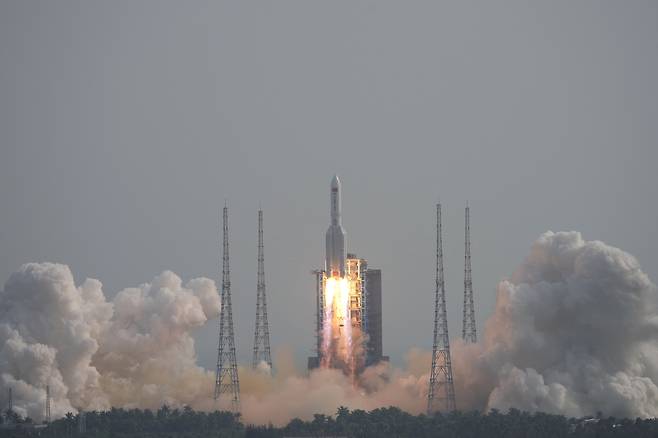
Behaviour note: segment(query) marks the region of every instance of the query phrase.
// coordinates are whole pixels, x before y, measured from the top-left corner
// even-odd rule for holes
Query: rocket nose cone
[[[331,182],[331,188],[339,188],[340,186],[340,181],[337,175],[334,175]]]

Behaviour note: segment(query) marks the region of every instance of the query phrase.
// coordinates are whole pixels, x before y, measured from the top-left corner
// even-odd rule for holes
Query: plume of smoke
[[[367,410],[395,405],[409,412],[420,413],[425,410],[430,360],[430,354],[413,349],[407,357],[408,368],[418,373],[396,369],[386,362],[367,368],[359,377],[358,385],[354,385],[351,376],[345,374],[341,369],[321,368],[312,371],[308,376],[292,368],[292,356],[289,351],[277,355],[276,364],[286,364],[284,369],[277,368],[277,373],[272,376],[257,371],[244,369],[240,369],[242,396],[242,415],[248,423],[263,424],[270,423],[281,425],[293,418],[312,419],[314,414],[319,413],[334,415],[338,406],[346,406],[352,409],[363,409]]]
[[[97,280],[87,280],[80,286],[76,286],[70,270],[66,265],[48,263],[23,265],[10,279],[0,294],[0,387],[13,387],[15,411],[38,420],[43,418],[46,384],[51,387],[53,418],[70,411],[122,407],[157,408],[165,403],[175,406],[189,405],[197,409],[212,410],[222,406],[212,402],[213,373],[197,366],[192,331],[218,315],[219,297],[213,280],[196,279],[184,284],[173,272],[165,271],[148,283],[119,292],[112,301],[107,301]],[[318,370],[309,376],[295,369],[291,351],[285,349],[276,355],[276,374],[240,367],[243,413],[247,422],[283,424],[295,416],[310,419],[314,413],[334,414],[338,405],[367,409],[394,404],[413,412],[422,412],[427,384],[427,376],[408,374],[384,364],[370,368],[362,375],[358,386],[339,369]],[[429,359],[424,356],[422,370],[427,371]]]
[[[631,255],[600,242],[585,242],[579,233],[546,233],[535,242],[529,255],[510,279],[499,283],[495,311],[487,323],[480,344],[452,343],[453,367],[459,409],[519,408],[582,416],[600,411],[614,416],[658,416],[658,327],[657,290]],[[13,387],[17,412],[38,419],[43,415],[46,383],[51,386],[53,417],[78,408],[93,409],[120,407],[157,408],[163,403],[209,410],[219,407],[212,402],[213,373],[197,367],[192,331],[218,315],[219,298],[213,281],[199,278],[186,283],[167,270],[146,284],[121,291],[112,301],[106,301],[99,281],[87,280],[77,287],[68,266],[45,263],[25,265],[12,275],[0,293],[0,387]],[[392,404],[415,414],[425,411],[431,353],[413,348],[402,371],[384,363],[366,369],[356,382],[337,369],[319,369],[307,375],[294,368],[291,351],[277,351],[273,376],[265,370],[240,368],[242,412],[246,422],[283,424],[295,417],[310,419],[314,413],[333,414],[339,405],[368,410]]]
[[[103,386],[113,406],[143,407],[158,408],[162,403],[196,405],[209,395],[213,379],[212,374],[197,366],[195,349],[191,331],[205,324],[208,319],[218,316],[220,304],[214,281],[204,278],[193,279],[183,286],[180,278],[171,271],[165,271],[148,283],[136,288],[129,288],[120,292],[113,301],[115,313],[102,337],[99,350],[94,356],[92,364],[100,371]]]
[[[0,295],[0,381],[2,388],[13,387],[15,411],[39,420],[44,414],[46,384],[50,385],[53,417],[78,409],[104,409],[114,406],[158,407],[164,402],[192,404],[211,388],[212,375],[196,365],[196,356],[191,331],[218,315],[219,297],[213,281],[201,278],[192,280],[183,286],[180,278],[166,270],[150,283],[121,291],[111,303],[105,300],[99,280],[86,280],[80,287],[76,286],[70,269],[66,265],[47,263],[31,263],[23,266],[10,277]]]
[[[109,403],[100,386],[100,373],[91,364],[92,357],[98,350],[98,340],[112,316],[112,305],[106,302],[101,290],[101,283],[95,280],[87,280],[80,287],[76,287],[70,270],[66,265],[30,263],[23,266],[9,278],[0,296],[0,375],[3,388],[9,386],[14,388],[15,409],[19,414],[42,418],[45,401],[45,388],[49,383],[53,400],[52,415],[61,415],[77,406],[106,407]]]
[[[658,321],[656,288],[642,271],[636,259],[627,253],[598,241],[585,241],[578,232],[547,232],[534,243],[530,254],[509,280],[499,282],[494,314],[487,323],[483,342],[475,345],[453,344],[455,379],[459,396],[458,405],[462,408],[495,408],[503,410],[512,407],[534,411],[538,410],[575,416],[590,415],[600,411],[609,415],[653,417],[658,415],[658,353]]]

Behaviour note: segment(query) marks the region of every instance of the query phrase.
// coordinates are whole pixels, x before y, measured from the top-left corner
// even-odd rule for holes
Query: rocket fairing
[[[345,274],[345,231],[342,226],[341,209],[341,183],[336,174],[331,181],[330,196],[330,212],[331,222],[326,234],[326,248],[325,269],[328,277],[343,277]]]

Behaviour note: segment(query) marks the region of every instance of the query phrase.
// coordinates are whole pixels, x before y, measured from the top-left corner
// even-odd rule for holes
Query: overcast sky
[[[347,248],[383,271],[384,350],[399,365],[409,347],[431,348],[434,280],[434,203],[440,199],[444,206],[444,244],[451,337],[460,336],[463,286],[463,207],[468,199],[471,206],[473,277],[479,331],[493,307],[497,281],[510,275],[538,236],[546,230],[579,230],[587,240],[602,240],[636,255],[654,282],[658,277],[658,240],[656,190],[658,186],[658,5],[657,1],[453,2],[324,1],[230,2],[208,1],[0,1],[0,284],[25,261],[54,261],[69,264],[78,282],[89,276],[102,280],[107,296],[149,280],[169,268],[186,280],[197,276],[220,277],[220,209],[226,199],[230,210],[233,301],[239,362],[250,362],[256,298],[257,208],[261,203],[265,220],[265,258],[271,337],[274,350],[289,346],[302,366],[313,345],[314,296],[312,270],[323,265],[324,234],[329,223],[329,184],[334,172],[341,176]],[[197,335],[200,364],[213,369],[216,356],[216,320]]]

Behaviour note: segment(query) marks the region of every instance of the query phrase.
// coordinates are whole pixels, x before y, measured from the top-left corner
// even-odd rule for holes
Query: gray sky
[[[348,248],[384,271],[384,349],[398,365],[409,347],[431,348],[435,201],[444,203],[444,238],[451,337],[460,336],[463,281],[463,207],[468,199],[472,208],[473,272],[479,330],[493,308],[497,281],[511,274],[538,235],[547,230],[577,230],[636,255],[654,282],[658,277],[655,191],[658,184],[658,3],[651,1],[468,2],[308,1],[249,2],[155,1],[5,1],[0,4],[0,283],[26,261],[55,261],[70,264],[78,282],[89,276],[102,280],[107,296],[149,280],[166,268],[188,279],[197,275],[218,279],[220,207],[229,200],[233,297],[239,361],[250,361],[253,338],[256,279],[256,212],[260,201],[264,210],[267,287],[273,348],[289,345],[302,365],[313,344],[314,295],[310,269],[322,266],[331,176],[338,172],[343,184],[343,218]],[[217,325],[215,320],[197,336],[200,364],[214,367]]]

